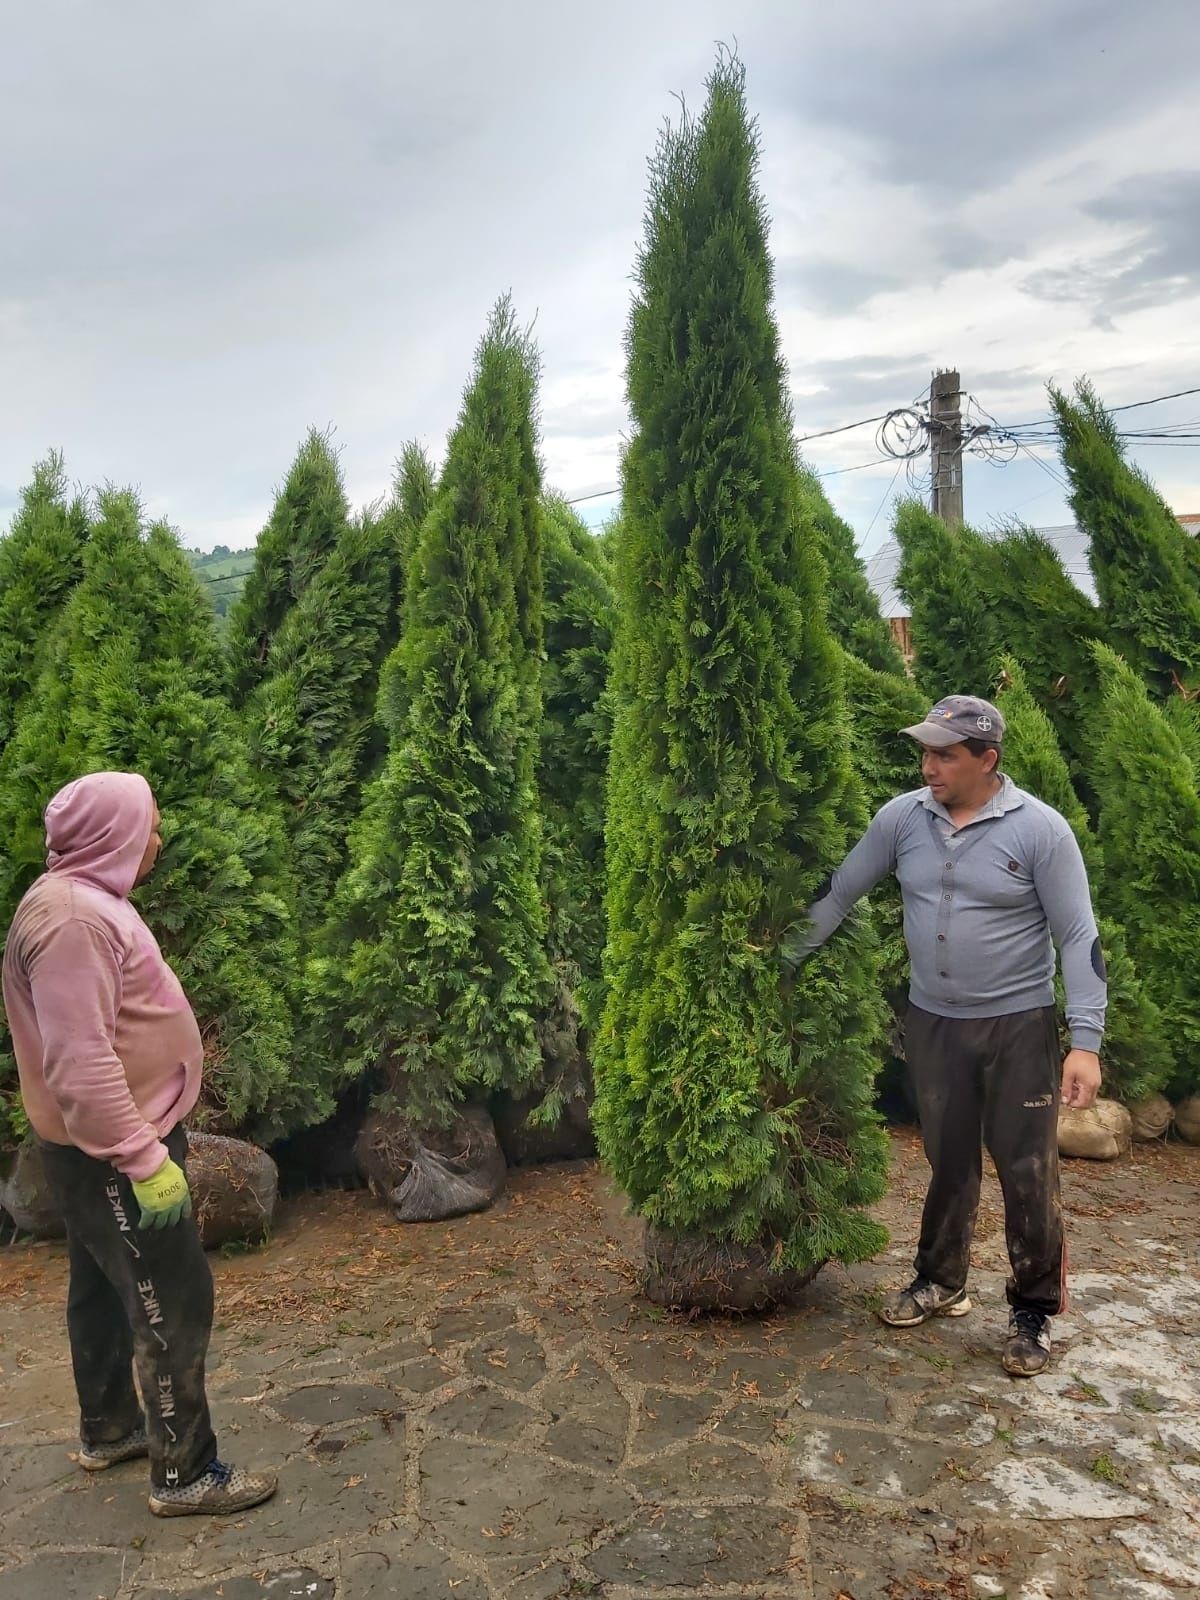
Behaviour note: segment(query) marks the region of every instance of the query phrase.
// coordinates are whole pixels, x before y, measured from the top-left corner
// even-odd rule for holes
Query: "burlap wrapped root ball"
[[[1126,1107],[1113,1100],[1099,1099],[1088,1109],[1059,1107],[1058,1145],[1060,1155],[1102,1161],[1112,1161],[1129,1152],[1132,1140],[1132,1116]]]

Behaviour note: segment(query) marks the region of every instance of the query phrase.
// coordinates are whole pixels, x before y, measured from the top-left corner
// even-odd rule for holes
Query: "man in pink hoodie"
[[[49,867],[24,896],[8,934],[3,963],[3,993],[25,1108],[66,1223],[70,1270],[67,1321],[81,1414],[81,1465],[90,1472],[148,1454],[151,1466],[150,1510],[162,1516],[243,1511],[273,1495],[277,1480],[220,1462],[206,1399],[205,1364],[213,1313],[212,1279],[194,1220],[185,1172],[187,1142],[182,1123],[199,1098],[203,1052],[199,1029],[185,993],[128,896],[153,870],[161,849],[159,810],[145,778],[104,771],[78,779],[53,798],[45,814]],[[133,1386],[135,1362],[145,1410]]]

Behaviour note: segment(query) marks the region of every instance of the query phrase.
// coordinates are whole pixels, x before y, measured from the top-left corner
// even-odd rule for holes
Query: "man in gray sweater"
[[[1051,1347],[1050,1318],[1066,1308],[1066,1250],[1059,1192],[1057,1105],[1091,1106],[1101,1083],[1100,1048],[1106,1003],[1105,970],[1083,860],[1068,822],[999,772],[1005,720],[994,704],[956,694],[937,703],[922,723],[903,731],[921,745],[924,788],[885,804],[784,947],[785,958],[798,964],[832,934],[855,904],[890,872],[901,886],[912,982],[904,1038],[931,1174],[912,1284],[886,1299],[879,1314],[892,1327],[915,1326],[933,1317],[968,1313],[967,1276],[982,1173],[981,1139],[992,1155],[1003,1191],[1011,1272],[1007,1293],[1011,1314],[1002,1365],[1013,1376],[1032,1376],[1047,1367]],[[1071,1049],[1061,1061],[1054,994],[1055,944],[1062,961]]]

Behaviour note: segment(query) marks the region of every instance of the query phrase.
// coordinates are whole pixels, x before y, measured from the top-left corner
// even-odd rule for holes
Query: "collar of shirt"
[[[1023,797],[1009,776],[1002,774],[1000,787],[985,804],[962,828],[970,827],[979,822],[1000,817],[1023,806]],[[953,831],[959,831],[961,825],[955,824],[942,803],[935,801],[927,788],[922,795],[922,806],[947,824]]]

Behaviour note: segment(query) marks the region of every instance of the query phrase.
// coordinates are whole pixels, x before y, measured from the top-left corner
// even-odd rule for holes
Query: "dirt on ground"
[[[492,1211],[446,1224],[400,1226],[363,1191],[302,1196],[283,1203],[272,1241],[256,1251],[212,1256],[219,1298],[210,1385],[223,1456],[281,1470],[281,1492],[270,1505],[229,1522],[156,1522],[147,1512],[144,1462],[87,1479],[70,1460],[76,1421],[62,1316],[66,1252],[57,1244],[0,1250],[0,1600],[249,1600],[305,1596],[312,1600],[550,1600],[570,1596],[688,1600],[730,1596],[848,1600],[1007,1596],[1009,1600],[1166,1600],[1200,1590],[1200,1150],[1178,1144],[1140,1145],[1119,1164],[1067,1163],[1063,1179],[1071,1242],[1073,1307],[1055,1323],[1056,1357],[1048,1375],[1019,1383],[999,1370],[1005,1261],[999,1190],[988,1176],[977,1231],[970,1316],[901,1334],[873,1317],[883,1289],[909,1276],[926,1173],[916,1132],[896,1130],[891,1188],[878,1213],[892,1231],[891,1249],[875,1263],[824,1269],[796,1309],[761,1320],[689,1320],[664,1314],[638,1296],[641,1229],[593,1163],[519,1172]]]

